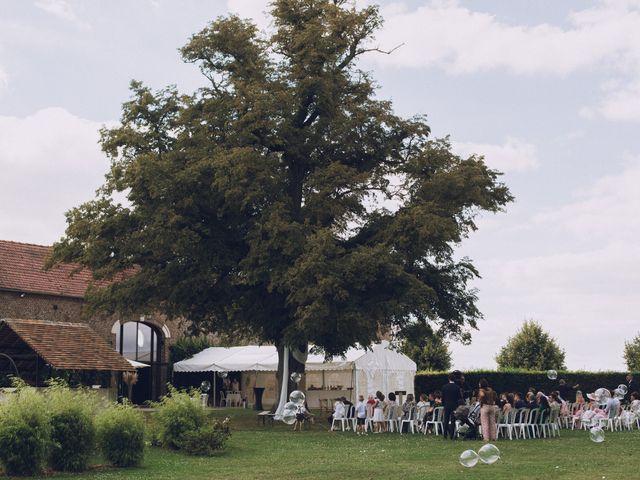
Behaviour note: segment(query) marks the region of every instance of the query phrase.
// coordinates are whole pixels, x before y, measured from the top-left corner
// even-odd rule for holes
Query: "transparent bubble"
[[[615,389],[614,392],[614,398],[620,400],[624,399],[625,395],[626,394],[619,389]]]
[[[202,381],[200,388],[202,392],[208,392],[211,388],[211,383],[207,380],[203,380],[205,381]]]
[[[620,390],[625,396],[628,392],[628,388],[627,385],[623,384],[620,384],[617,388],[617,390]]]
[[[296,421],[296,411],[286,410],[284,410],[282,416],[282,421],[287,424],[290,425],[294,424]]]
[[[298,410],[298,406],[292,402],[287,402],[284,406],[282,414],[282,421],[287,424],[291,425],[291,424],[295,423],[296,419],[296,415]]]
[[[477,453],[473,450],[470,449],[465,451],[460,455],[459,460],[460,464],[467,468],[471,468],[475,466],[479,461],[479,457]]]
[[[302,378],[302,374],[298,372],[293,372],[290,376],[291,381],[295,383],[299,383]]]
[[[220,371],[222,372],[218,372],[218,376],[223,379],[228,377],[228,372],[224,371]]]
[[[298,390],[292,391],[289,397],[290,402],[292,402],[296,405],[303,405],[305,401],[305,394]]]
[[[556,370],[555,370],[552,369],[547,371],[547,375],[548,379],[552,380],[556,380],[558,376],[558,374]]]
[[[495,445],[491,444],[485,444],[478,450],[478,454],[479,458],[483,463],[488,464],[492,464],[496,462],[500,457],[500,451]]]
[[[605,438],[605,434],[603,429],[601,427],[597,426],[590,429],[590,440],[596,443],[600,443],[604,442]]]
[[[607,389],[603,388],[598,388],[594,393],[595,400],[599,403],[601,404],[606,403],[607,400],[611,397],[611,393]]]

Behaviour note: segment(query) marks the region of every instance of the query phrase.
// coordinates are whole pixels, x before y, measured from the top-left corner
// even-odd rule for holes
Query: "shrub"
[[[0,405],[0,461],[3,465],[8,475],[33,475],[41,472],[48,456],[50,441],[50,426],[44,398],[31,388],[21,388],[17,394]]]
[[[215,421],[212,423],[206,412],[199,404],[199,392],[195,390],[189,392],[177,390],[170,386],[168,395],[162,398],[160,402],[154,405],[159,409],[156,416],[161,441],[163,445],[173,449],[183,450],[187,453],[195,455],[210,455],[214,452],[223,448],[230,434],[228,418],[222,422]]]
[[[88,462],[95,450],[95,443],[96,431],[94,421],[94,410],[95,400],[89,393],[83,390],[69,390],[64,383],[56,383],[48,389],[47,393],[51,424],[51,449],[49,461],[51,467],[57,470],[79,472],[87,469]]]
[[[207,425],[203,426],[197,430],[186,432],[181,442],[181,449],[187,453],[192,455],[211,456],[215,452],[224,448],[226,442],[230,435],[230,431],[228,425],[228,419],[222,422],[216,421],[211,425]]]
[[[186,434],[195,432],[205,425],[207,421],[207,415],[205,410],[200,406],[196,391],[188,392],[169,387],[169,394],[163,398],[155,405],[158,409],[156,417],[159,424],[160,436],[163,445],[173,449],[182,449]]]
[[[141,414],[131,407],[123,405],[114,405],[101,412],[96,419],[98,445],[103,456],[114,466],[123,467],[137,466],[142,461],[144,453],[144,423]]]

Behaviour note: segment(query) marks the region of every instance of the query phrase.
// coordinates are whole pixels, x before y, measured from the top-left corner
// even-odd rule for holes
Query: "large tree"
[[[452,356],[449,348],[449,344],[444,333],[440,331],[434,331],[429,324],[423,323],[407,324],[398,334],[398,338],[401,351],[408,356],[416,363],[418,370],[441,371],[446,371],[450,369],[452,365]]]
[[[215,20],[180,49],[184,61],[198,65],[207,83],[192,95],[181,95],[173,86],[156,92],[138,82],[131,82],[132,98],[124,104],[120,126],[103,130],[101,143],[112,164],[97,198],[67,212],[67,233],[55,246],[52,262],[76,262],[91,269],[98,280],[119,280],[90,290],[87,299],[95,309],[127,312],[160,311],[172,317],[189,318],[194,331],[222,333],[276,344],[280,355],[280,369],[290,346],[291,370],[302,370],[304,357],[295,353],[312,343],[328,355],[340,354],[353,344],[367,345],[377,340],[381,332],[401,329],[410,319],[430,322],[455,337],[463,337],[481,316],[469,281],[479,275],[469,259],[455,259],[454,248],[476,227],[474,220],[479,211],[498,212],[512,197],[496,171],[489,169],[480,157],[461,158],[452,153],[448,139],[432,140],[424,117],[402,118],[393,113],[391,102],[377,98],[371,75],[357,67],[361,55],[378,50],[372,46],[373,35],[383,22],[375,5],[357,11],[344,0],[279,0],[272,2],[273,34],[261,34],[251,22],[232,16]],[[123,205],[113,200],[115,192],[124,192],[129,200]]]
[[[532,320],[524,322],[521,328],[514,336],[509,338],[506,345],[502,348],[496,358],[499,369],[518,368],[530,370],[544,370],[553,369],[562,370],[566,369],[565,362],[565,353],[548,333],[544,331],[540,324]]]
[[[631,371],[640,371],[640,334],[639,334],[631,340],[625,343],[623,355],[628,369]]]

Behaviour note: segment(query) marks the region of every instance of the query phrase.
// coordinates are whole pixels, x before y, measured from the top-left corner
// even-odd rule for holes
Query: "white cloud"
[[[594,107],[585,107],[578,113],[588,119],[599,115],[612,120],[640,120],[640,3],[636,0],[602,0],[592,7],[573,12],[566,18],[566,27],[542,23],[534,25],[512,24],[501,21],[494,15],[468,9],[455,0],[433,0],[424,5],[411,9],[404,3],[392,3],[381,10],[386,23],[376,40],[383,49],[405,43],[391,55],[372,55],[370,60],[383,64],[402,67],[421,67],[440,68],[453,75],[471,74],[482,71],[501,69],[520,75],[538,74],[564,76],[580,71],[599,70],[613,76],[613,80],[626,79],[617,89],[606,89],[600,104]]]
[[[103,183],[103,176],[108,168],[108,163],[98,144],[98,130],[102,124],[80,118],[61,108],[46,108],[24,118],[0,116],[0,206],[0,238],[37,243],[56,241],[64,232],[65,224],[64,212],[73,207],[93,198],[95,190]]]
[[[3,70],[1,66],[0,67],[0,92],[8,87],[9,81],[9,77],[7,73]]]
[[[466,142],[458,142],[454,143],[453,148],[456,153],[462,156],[469,156],[473,154],[483,155],[488,166],[503,172],[522,172],[537,168],[539,164],[535,145],[526,142],[520,139],[512,137],[508,137],[504,143],[500,145],[496,144],[490,144]]]
[[[90,30],[91,26],[86,22],[79,18],[79,17],[70,3],[66,0],[36,0],[35,6],[48,13],[56,17],[69,22],[73,24],[80,29],[85,30]]]
[[[622,350],[624,342],[637,334],[640,329],[638,314],[640,310],[640,257],[636,254],[640,249],[640,225],[636,220],[640,205],[640,158],[634,158],[622,172],[601,178],[589,188],[576,193],[575,199],[559,208],[539,213],[525,220],[523,225],[507,234],[504,229],[487,231],[485,241],[503,245],[518,244],[520,254],[498,254],[493,258],[478,259],[476,263],[484,277],[478,284],[480,288],[480,307],[487,319],[474,336],[474,342],[470,347],[453,346],[457,367],[493,366],[493,356],[524,319],[533,318],[541,322],[566,350],[568,368],[611,369],[624,369]],[[483,236],[482,227],[477,235]]]
[[[443,68],[453,74],[471,73],[487,69],[504,68],[519,74],[543,73],[563,75],[606,62],[616,63],[630,61],[637,66],[640,60],[640,13],[637,9],[637,1],[601,2],[598,6],[573,13],[568,17],[569,27],[565,28],[544,23],[531,26],[503,23],[491,14],[473,11],[460,5],[458,1],[432,1],[413,10],[402,3],[396,3],[381,9],[386,24],[377,39],[387,47],[404,41],[404,46],[391,56],[378,56],[381,62],[413,67],[432,66]]]

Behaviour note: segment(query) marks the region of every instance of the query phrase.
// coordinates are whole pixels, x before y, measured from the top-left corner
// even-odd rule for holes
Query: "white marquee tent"
[[[306,388],[310,399],[320,398],[316,391],[331,391],[334,396],[338,396],[337,392],[343,391],[354,400],[360,394],[365,395],[380,390],[386,394],[391,391],[405,391],[413,394],[416,364],[405,355],[389,348],[389,343],[385,341],[379,344],[375,344],[368,350],[361,348],[351,348],[341,357],[334,357],[332,361],[326,362],[324,356],[310,353],[305,366],[306,378]],[[210,347],[188,359],[175,363],[174,372],[277,372],[278,360],[276,346],[240,346],[238,347]]]

